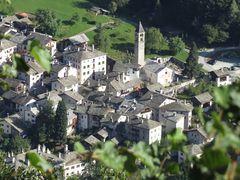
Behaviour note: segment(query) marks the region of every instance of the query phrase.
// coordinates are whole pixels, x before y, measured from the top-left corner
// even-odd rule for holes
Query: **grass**
[[[186,62],[186,60],[188,57],[188,52],[187,52],[184,50],[182,51],[174,57],[177,58],[175,59],[182,61],[182,62]]]
[[[70,20],[74,13],[79,13],[82,19],[86,18],[90,16],[89,13],[91,13],[87,10],[91,7],[91,3],[88,2],[90,1],[84,0],[56,0],[58,1],[52,0],[12,0],[12,3],[14,7],[16,12],[26,12],[31,13],[33,14],[36,10],[40,8],[49,9],[55,12],[58,19],[60,19],[63,23],[61,31],[62,33],[62,37],[68,37],[77,34],[94,26],[89,24],[85,21],[82,21],[73,25],[70,25],[66,23],[66,22]],[[103,23],[108,22],[112,20],[112,17],[108,16],[95,16],[96,19],[95,19],[97,23]]]

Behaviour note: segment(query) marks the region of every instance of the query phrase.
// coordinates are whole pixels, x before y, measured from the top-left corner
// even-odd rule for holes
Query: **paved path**
[[[213,65],[207,63],[207,62],[209,59],[209,53],[220,51],[229,50],[240,49],[240,47],[224,47],[226,48],[221,48],[209,49],[200,51],[199,62],[201,64],[203,64],[203,69],[208,72],[212,71],[217,70],[224,67],[229,67],[229,68],[233,66],[238,63],[240,63],[240,58],[234,59],[228,59],[216,60],[216,63]]]
[[[82,32],[83,33],[85,33],[93,31],[97,29],[97,26],[94,26]],[[102,23],[102,26],[105,26],[109,24],[113,24],[115,22],[113,21],[108,21],[110,22]]]

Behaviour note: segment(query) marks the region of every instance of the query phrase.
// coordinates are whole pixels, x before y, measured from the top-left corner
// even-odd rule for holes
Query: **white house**
[[[77,125],[77,115],[74,113],[72,109],[68,109],[67,112],[67,117],[68,121],[67,126],[67,136],[68,136],[72,135],[76,133]]]
[[[30,60],[26,62],[29,67],[29,71],[25,72],[18,72],[18,79],[25,81],[27,85],[28,90],[31,91],[37,86],[42,84],[43,76],[44,74],[44,70],[39,64],[34,61],[36,60]]]
[[[186,117],[182,114],[178,114],[175,112],[166,112],[162,115],[164,116],[158,120],[163,124],[164,128],[164,132],[167,133],[172,131],[173,130],[178,128],[179,129],[184,130],[184,117]]]
[[[45,34],[44,34],[37,32],[31,32],[25,39],[22,44],[21,48],[20,48],[21,50],[20,51],[24,53],[26,52],[28,43],[30,41],[36,40],[39,41],[42,46],[47,48],[50,52],[51,56],[55,56],[54,55],[57,51],[56,42],[57,41],[53,40],[52,36]]]
[[[211,138],[210,138],[202,127],[198,128],[197,128],[186,130],[184,130],[184,134],[186,135],[188,143],[191,144],[204,144],[209,142],[213,139]]]
[[[125,125],[125,132],[122,133],[123,136],[127,139],[134,141],[142,141],[148,144],[152,144],[152,143],[156,142],[160,143],[162,135],[162,124],[159,122],[134,116],[132,117],[128,117],[126,122]]]
[[[53,66],[52,64],[51,73],[51,77],[52,79],[56,79],[65,77],[72,76],[77,77],[77,69],[68,65],[60,64],[54,64]]]
[[[214,71],[210,72],[210,74],[212,81],[216,83],[219,88],[219,86],[223,86],[230,85],[232,83],[230,77],[230,75],[227,69],[221,69]]]
[[[78,80],[79,84],[83,84],[86,80],[90,78],[94,79],[98,79],[104,75],[106,74],[106,63],[107,57],[105,53],[99,51],[94,49],[94,47],[90,50],[77,50],[79,51],[65,53],[63,57],[64,62],[77,69],[78,75]]]
[[[2,128],[4,133],[4,134],[11,135],[9,134],[13,135],[16,135],[25,136],[25,135],[27,128],[26,124],[24,124],[24,123],[21,116],[18,114],[13,114],[13,115],[3,118],[0,119],[0,128]]]
[[[14,53],[16,48],[17,48],[17,44],[13,42],[6,39],[1,39],[0,42],[0,65],[1,65],[6,62],[9,61],[11,61],[13,53]]]
[[[153,62],[150,62],[145,65],[144,66],[141,73],[142,78],[152,83],[158,83],[162,85],[163,86],[169,86],[174,80],[174,71],[168,67],[165,66],[161,64]]]
[[[163,118],[165,112],[175,112],[179,114],[183,114],[185,116],[184,123],[184,129],[188,129],[191,125],[191,123],[193,107],[191,104],[189,104],[178,102],[172,102],[172,103],[165,105],[161,107],[160,106],[159,113],[159,119]]]
[[[52,90],[55,90],[61,93],[68,91],[78,92],[78,81],[76,77],[72,76],[70,76],[66,77],[60,78],[52,82],[51,87],[52,85]]]

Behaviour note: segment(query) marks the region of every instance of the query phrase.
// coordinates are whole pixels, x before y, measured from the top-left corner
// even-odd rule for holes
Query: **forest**
[[[92,2],[99,4],[99,5],[109,9],[112,12],[132,18],[135,20],[141,20],[144,22],[148,22],[148,26],[162,27],[171,26],[182,29],[191,37],[193,37],[195,41],[200,41],[206,45],[239,45],[240,27],[240,9],[239,11],[240,1],[238,0],[92,0]]]

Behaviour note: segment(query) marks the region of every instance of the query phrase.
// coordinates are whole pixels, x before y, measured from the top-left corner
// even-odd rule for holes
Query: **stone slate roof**
[[[36,32],[32,32],[31,34],[27,36],[23,43],[23,44],[27,45],[28,41],[36,40],[40,42],[40,44],[44,46],[47,45],[51,40],[52,42],[52,37],[48,35]]]
[[[77,78],[73,76],[67,76],[69,77],[65,77],[57,79],[57,81],[65,87],[71,86],[77,84],[78,82]]]
[[[181,114],[173,112],[165,112],[164,115],[163,119],[165,122],[165,124],[167,120],[168,122],[168,120],[173,122],[176,123],[180,120],[185,117],[183,114]]]
[[[88,110],[87,114],[97,116],[104,116],[108,114],[106,113],[113,111],[111,108],[101,106],[93,104],[93,105],[90,106]]]
[[[26,63],[28,66],[29,67],[29,71],[25,72],[30,75],[34,75],[39,74],[44,72],[44,70],[39,64],[34,61],[31,60]]]
[[[141,22],[140,20],[137,28],[136,27],[136,32],[141,33],[145,32]]]
[[[102,130],[99,130],[96,134],[101,137],[103,138],[107,138],[108,136],[108,132],[104,129],[100,129]]]
[[[32,96],[21,93],[22,94],[17,94],[17,93],[11,90],[6,92],[1,96],[4,98],[14,103],[19,105],[23,105],[27,104],[30,100],[35,99]]]
[[[1,39],[0,42],[0,50],[4,50],[10,48],[16,47],[17,44],[13,42],[6,39]]]
[[[6,81],[11,88],[16,88],[18,85],[23,83],[23,81],[13,78],[3,78],[5,79],[1,78],[0,77],[0,81]]]
[[[156,108],[157,108],[167,99],[171,99],[176,101],[176,99],[172,97],[167,96],[162,94],[157,93],[153,93],[149,91],[141,97],[139,98],[138,102],[140,103],[148,106],[155,109]]]
[[[78,152],[74,151],[66,153],[63,155],[63,157],[66,167],[67,166],[78,164],[82,162],[82,158],[80,154]]]
[[[194,131],[199,133],[200,134],[205,138],[208,139],[208,136],[205,130],[201,127],[199,128],[195,128],[187,130],[184,130],[184,134],[185,132],[186,134],[190,132],[194,132]]]
[[[10,42],[11,41],[18,44],[22,44],[26,38],[26,36],[21,34],[16,34],[16,35],[10,38]]]
[[[27,127],[26,125],[23,121],[20,115],[18,114],[15,114],[11,115],[11,116],[0,119],[0,121],[5,121],[9,124],[10,124],[12,128],[14,128],[17,132],[22,133],[27,129]]]
[[[196,144],[190,144],[192,145],[187,145],[187,147],[189,151],[187,151],[191,154],[190,155],[194,156],[201,155],[203,151],[201,146]]]
[[[199,103],[204,104],[211,101],[213,98],[210,94],[209,92],[205,92],[205,93],[200,94],[196,96],[193,97],[199,102]]]
[[[127,90],[134,87],[135,86],[141,85],[143,82],[142,80],[138,79],[134,79],[125,83],[124,83],[120,81],[118,81],[114,79],[114,81],[113,79],[110,83],[111,86],[110,91],[114,91],[118,92]]]
[[[65,67],[67,66],[63,64],[54,64],[53,66],[52,64],[51,72],[55,72],[56,73],[60,71]]]
[[[92,146],[97,145],[95,144],[102,142],[94,136],[92,135],[88,136],[85,140],[84,138],[84,142],[85,142],[90,145]]]
[[[221,69],[214,71],[210,72],[210,74],[214,75],[216,77],[222,77],[229,76],[229,71],[226,69]]]
[[[74,59],[77,59],[77,61],[81,61],[83,60],[95,58],[97,57],[106,55],[106,54],[100,51],[96,50],[92,51],[87,51],[81,50],[79,51],[66,53],[65,55],[70,57]]]
[[[79,93],[71,91],[67,91],[65,92],[60,96],[67,96],[77,101],[80,101],[84,99],[84,97],[79,94]]]
[[[53,91],[50,91],[46,93],[41,94],[37,96],[38,100],[42,101],[42,100],[47,102],[48,100],[52,101],[53,105],[54,106],[58,104],[62,99],[58,94],[59,93],[55,90],[51,90]]]
[[[122,72],[120,73],[125,72],[127,72],[129,68],[138,69],[139,69],[140,66],[139,65],[135,65],[130,63],[126,63],[126,64],[120,62],[116,62],[113,67],[113,70],[111,71],[116,72]]]
[[[143,69],[156,73],[158,73],[164,69],[166,67],[164,65],[154,62],[150,62],[148,63],[145,65],[144,65]]]
[[[79,34],[78,34],[69,38],[70,41],[74,44],[84,43],[89,41],[89,38],[85,35],[87,34],[81,33]]]
[[[175,102],[168,104],[161,107],[160,108],[161,110],[168,111],[172,111],[185,112],[189,112],[193,110],[193,106],[190,104],[184,104],[180,102]]]
[[[0,34],[4,34],[8,31],[12,29],[10,26],[2,25],[0,27]]]
[[[145,119],[140,117],[132,116],[133,117],[129,117],[129,122],[126,122],[128,126],[130,126],[137,127],[137,128],[150,130],[158,127],[162,125],[161,123],[153,120]]]

